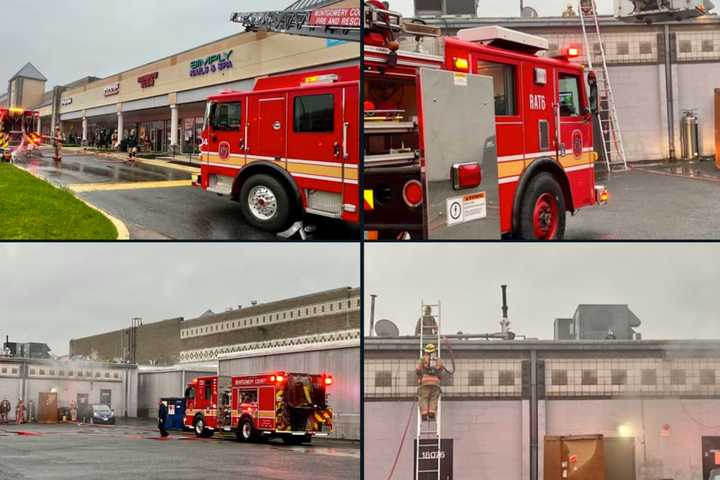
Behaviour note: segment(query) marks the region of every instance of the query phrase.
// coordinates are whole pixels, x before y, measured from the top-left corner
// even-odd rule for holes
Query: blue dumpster
[[[161,401],[167,402],[168,410],[167,430],[183,430],[183,424],[186,406],[185,405],[185,398],[170,397],[166,398],[162,398]]]

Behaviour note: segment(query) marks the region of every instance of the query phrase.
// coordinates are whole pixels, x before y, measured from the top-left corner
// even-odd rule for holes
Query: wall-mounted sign
[[[155,83],[159,76],[159,72],[152,72],[154,73],[147,74],[139,77],[137,80],[140,85],[142,89],[152,87],[156,84]]]
[[[72,97],[66,97],[68,98],[63,98],[61,101],[61,105],[63,106],[67,106],[72,104],[73,100]]]
[[[104,90],[104,96],[107,97],[119,94],[120,90],[120,85],[119,83],[115,83],[115,84],[107,86]]]
[[[204,59],[199,59],[191,62],[190,65],[191,70],[189,75],[192,77],[205,75],[233,68],[233,65],[231,60],[232,50],[223,53],[212,55]]]

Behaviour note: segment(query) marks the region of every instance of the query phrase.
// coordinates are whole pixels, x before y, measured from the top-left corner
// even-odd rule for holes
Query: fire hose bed
[[[111,221],[100,212],[95,210],[78,199],[70,192],[56,188],[26,172],[8,164],[0,164],[0,240],[114,240],[118,238],[118,231]]]

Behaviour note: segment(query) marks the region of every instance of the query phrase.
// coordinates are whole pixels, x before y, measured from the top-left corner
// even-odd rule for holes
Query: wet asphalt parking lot
[[[711,161],[693,163],[681,162],[671,164],[660,162],[653,164],[638,165],[627,171],[609,175],[598,173],[598,182],[607,185],[611,195],[609,205],[580,210],[574,217],[568,217],[565,240],[684,240],[720,238],[720,174]]]
[[[358,442],[315,439],[312,445],[298,446],[287,446],[278,440],[255,444],[241,444],[234,440],[221,438],[199,439],[191,433],[172,432],[168,439],[160,440],[158,432],[149,425],[119,426],[106,427],[70,424],[50,425],[0,426],[0,480],[47,480],[51,479],[96,480],[154,479],[161,480],[211,480],[242,479],[265,480],[348,480],[359,479],[360,457]]]
[[[139,161],[133,165],[117,159],[81,154],[65,154],[60,165],[53,162],[50,151],[44,150],[42,156],[35,154],[17,159],[18,164],[56,185],[69,189],[88,202],[102,209],[125,223],[133,240],[236,240],[257,241],[278,240],[276,236],[250,226],[242,219],[239,204],[191,186],[192,168],[178,165],[169,165],[161,161]],[[320,217],[308,216],[305,223],[317,227],[314,238],[325,240],[351,240],[359,238],[359,230],[341,222]]]
[[[55,165],[46,151],[43,158],[35,156],[18,161],[22,166],[53,183],[69,188],[82,198],[123,221],[129,229],[132,240],[274,240],[278,237],[249,226],[243,220],[237,203],[190,186],[192,169],[179,166],[168,167],[164,162],[153,161],[131,165],[123,161],[91,155],[66,155],[61,165]],[[565,240],[636,240],[659,239],[673,240],[716,239],[720,234],[720,173],[710,160],[696,163],[679,162],[671,164],[660,162],[637,165],[629,171],[608,175],[598,166],[598,181],[609,188],[611,197],[609,205],[584,209],[567,219]],[[306,223],[317,226],[316,240],[353,240],[359,238],[359,231],[340,222],[309,216]]]

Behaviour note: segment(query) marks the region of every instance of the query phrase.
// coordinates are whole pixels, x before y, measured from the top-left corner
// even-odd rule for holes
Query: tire
[[[553,175],[547,172],[541,172],[531,179],[520,202],[520,213],[517,237],[523,240],[562,240],[565,232],[566,214],[566,205],[562,188]]]
[[[239,194],[239,200],[244,219],[253,227],[273,233],[281,232],[289,228],[291,221],[291,215],[295,207],[286,188],[279,180],[269,175],[260,174],[252,176],[244,182]]]
[[[288,445],[300,445],[304,443],[310,444],[312,439],[310,435],[301,436],[289,435],[283,435],[282,438],[284,443]]]
[[[197,416],[193,424],[195,433],[197,437],[204,438],[210,437],[213,433],[205,428],[204,419],[202,416]]]
[[[236,434],[238,440],[246,443],[256,441],[257,433],[253,425],[251,420],[247,418],[244,418],[240,420]]]

